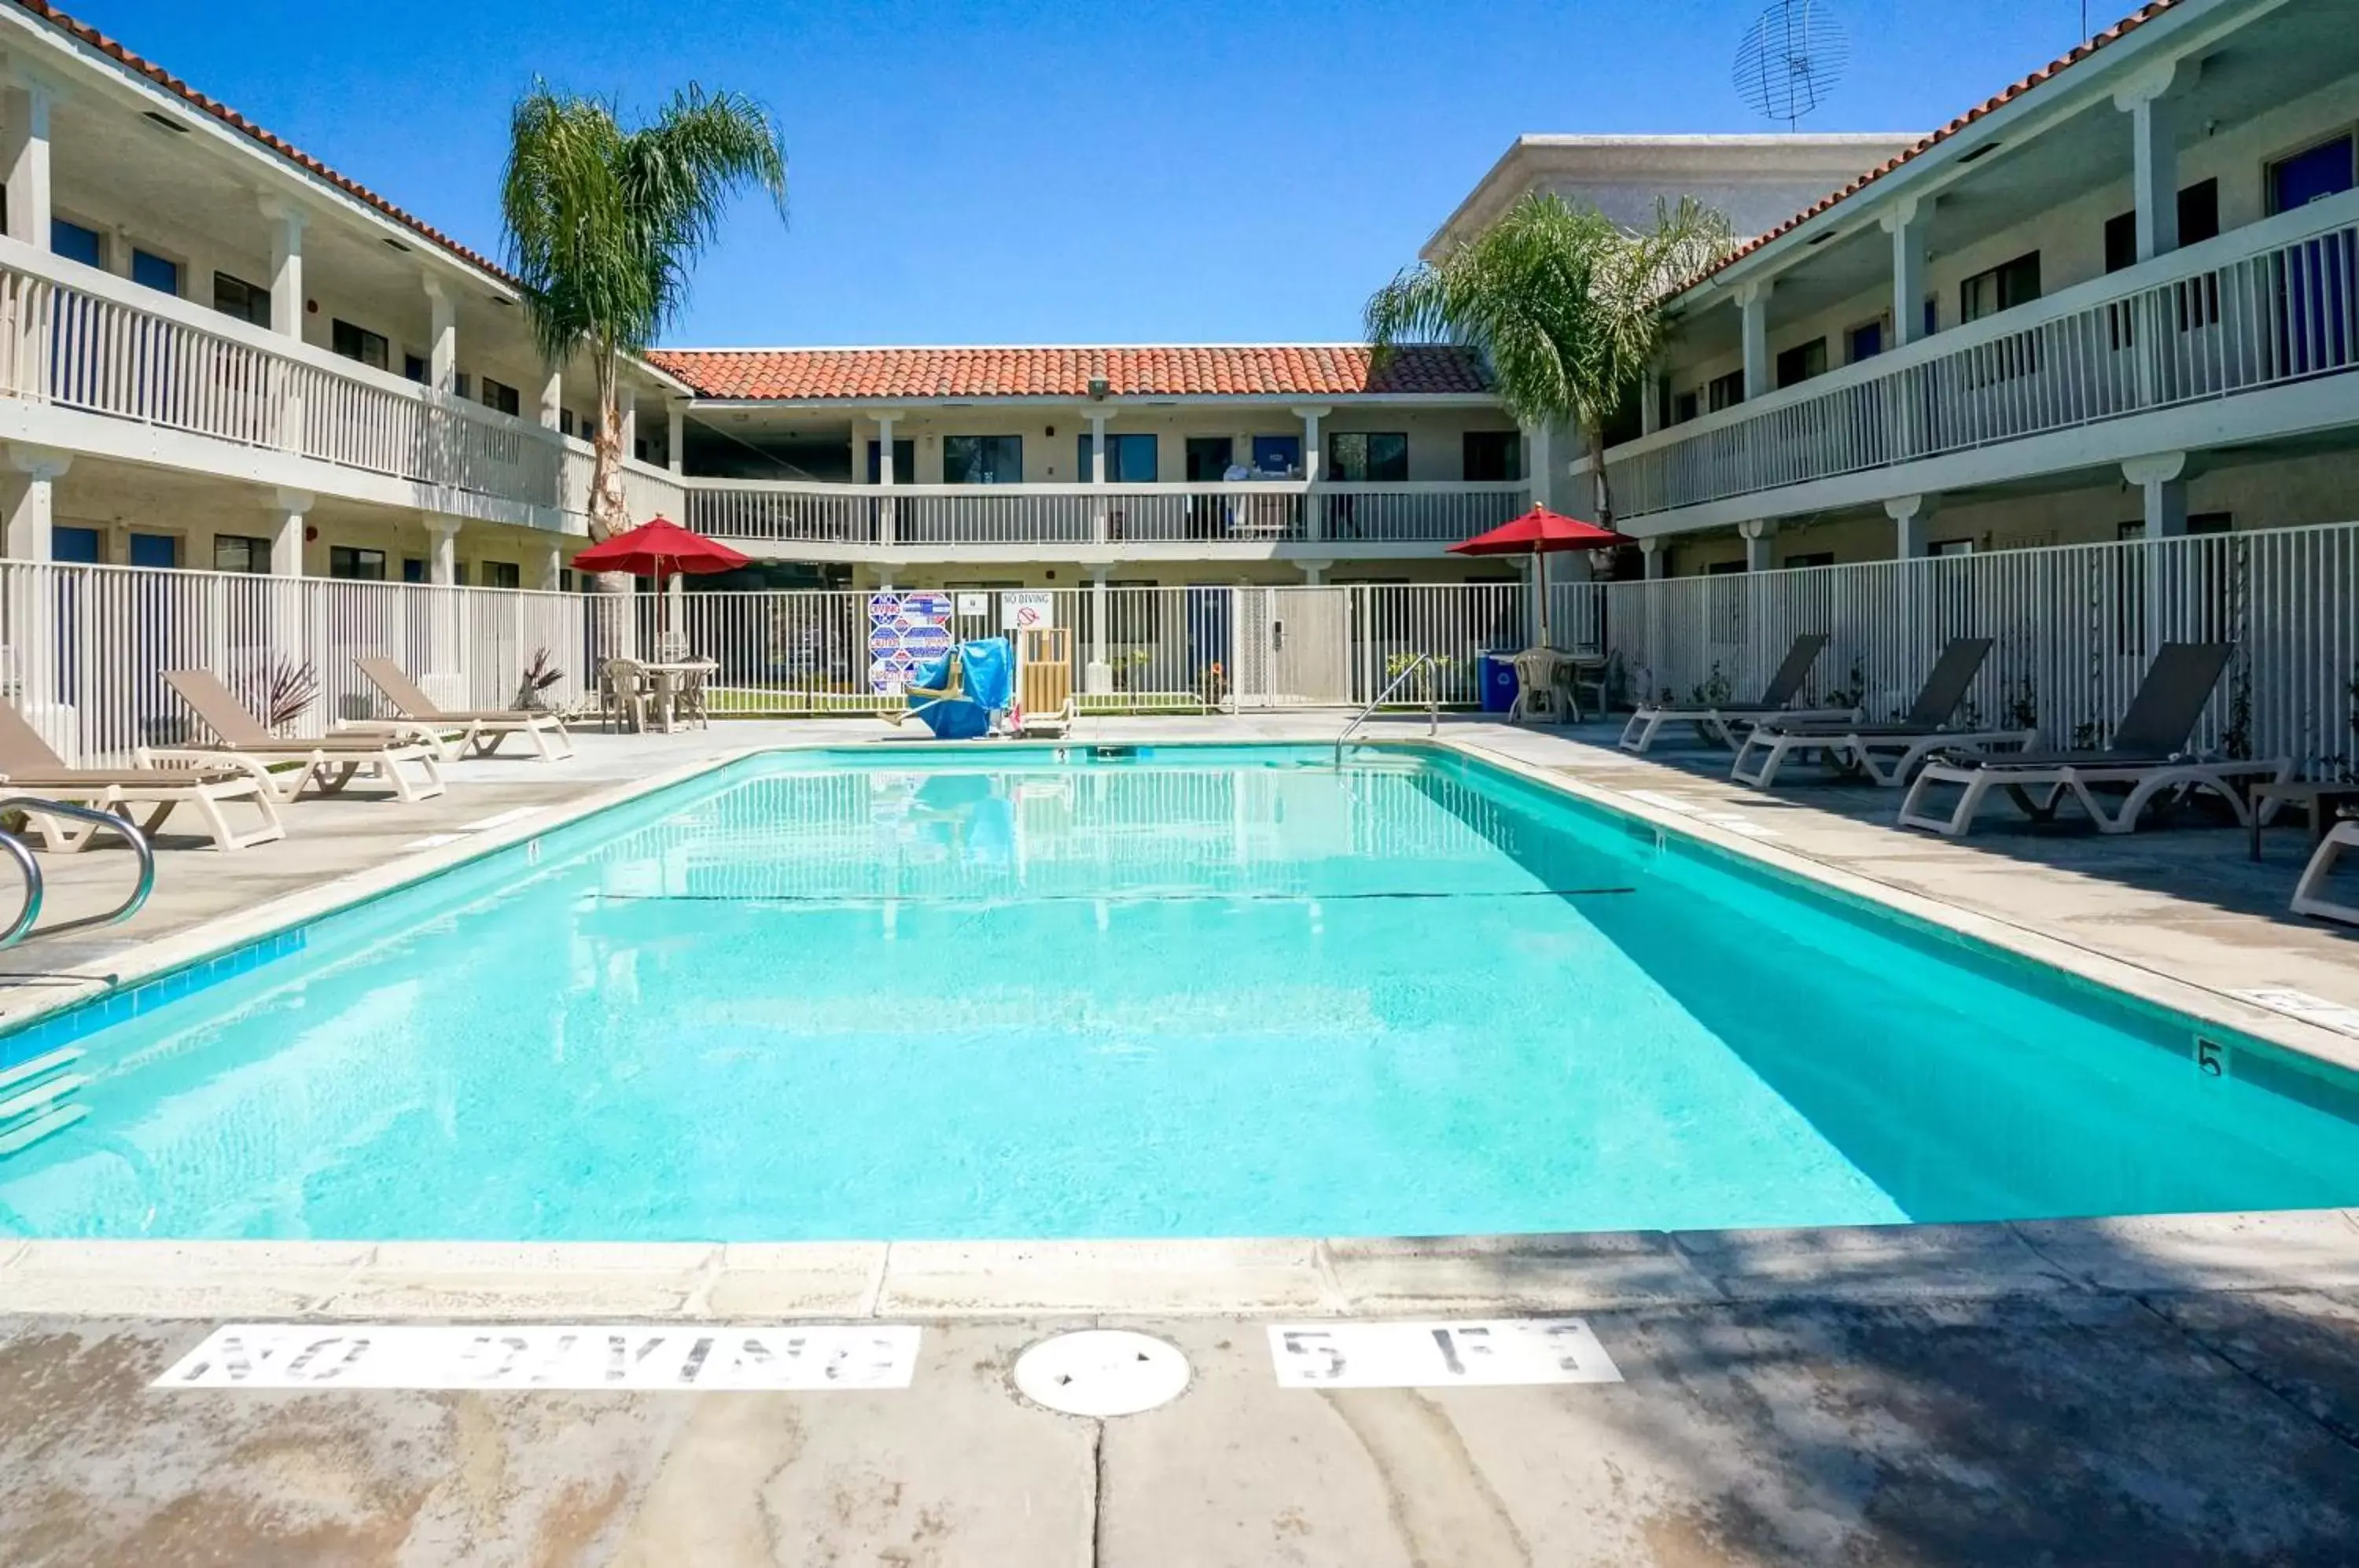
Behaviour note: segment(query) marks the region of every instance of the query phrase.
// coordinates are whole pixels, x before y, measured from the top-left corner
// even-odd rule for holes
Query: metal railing
[[[21,810],[30,818],[66,817],[86,823],[86,832],[112,831],[120,834],[137,858],[138,873],[132,893],[114,909],[62,922],[39,934],[51,936],[73,930],[112,925],[129,920],[144,907],[153,890],[156,870],[153,848],[147,836],[136,824],[107,811],[31,796],[0,797],[0,813]],[[17,915],[0,931],[0,950],[13,947],[33,934],[44,904],[45,881],[38,861],[19,837],[0,828],[0,846],[18,866],[25,878],[25,890]]]
[[[2326,200],[1998,314],[1608,452],[1605,465],[1619,512],[1638,517],[1970,450],[2140,414],[2359,370],[2359,191]]]
[[[862,485],[691,478],[684,481],[687,522],[701,533],[742,540],[889,548],[1011,545],[1229,544],[1457,542],[1512,519],[1529,506],[1529,487],[1522,483],[1305,484],[1301,482],[1144,485]]]
[[[0,397],[40,402],[242,445],[280,451],[368,473],[553,510],[560,504],[560,437],[551,431],[486,408],[11,240],[0,239]]]
[[[1775,669],[1798,634],[1829,635],[1807,693],[1812,705],[1863,705],[1875,720],[1902,713],[1949,638],[1984,636],[1996,639],[1962,710],[1969,725],[2033,728],[2051,748],[2101,745],[2166,640],[2231,640],[2238,651],[2194,739],[2212,754],[2290,758],[2307,778],[2359,775],[2359,523],[2326,526],[1662,580],[1560,585],[1550,600],[1557,637],[1600,648],[1616,658],[1633,698],[1746,700]]]
[[[1341,769],[1345,745],[1352,735],[1418,670],[1430,669],[1435,662],[1432,655],[1420,653],[1402,668],[1378,694],[1358,711],[1339,734],[1335,742],[1335,766]],[[1429,701],[1429,737],[1438,735],[1440,707],[1438,684],[1430,679],[1427,687]]]

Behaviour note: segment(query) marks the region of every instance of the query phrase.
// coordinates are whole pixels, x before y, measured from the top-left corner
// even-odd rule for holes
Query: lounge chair
[[[2292,771],[2289,758],[2261,761],[2199,758],[2184,749],[2235,648],[2232,643],[2171,643],[2161,647],[2107,746],[2103,749],[1935,757],[1919,774],[1898,813],[1899,824],[1962,837],[1992,789],[2003,789],[2025,814],[2038,821],[2052,821],[2067,796],[2079,800],[2103,833],[2133,832],[2147,806],[2166,790],[2175,798],[2205,789],[2226,800],[2240,822],[2249,822],[2250,807],[2239,781],[2257,778],[2283,779]],[[1946,815],[1927,809],[1928,792],[1944,786],[1961,786],[1961,796]],[[2119,806],[2108,811],[2104,799],[2119,795]]]
[[[1692,724],[1700,738],[1734,748],[1739,732],[1774,716],[1793,721],[1816,720],[1854,722],[1860,717],[1857,708],[1790,709],[1808,675],[1830,639],[1823,634],[1807,634],[1797,637],[1756,703],[1641,704],[1632,715],[1618,743],[1622,749],[1643,755],[1652,745],[1664,723],[1677,721]]]
[[[1751,729],[1732,767],[1732,779],[1763,788],[1771,787],[1788,755],[1821,752],[1831,765],[1866,774],[1879,787],[1893,788],[1906,783],[1918,766],[1936,750],[2026,748],[2036,742],[2036,731],[2027,728],[1960,730],[1948,727],[1994,645],[1990,637],[1953,638],[1940,658],[1907,713],[1897,722],[1875,724],[1779,719],[1765,721]],[[1887,765],[1879,754],[1895,754]]]
[[[509,735],[522,734],[530,740],[538,756],[546,762],[569,758],[574,754],[561,719],[553,713],[516,710],[451,710],[442,708],[390,658],[364,656],[356,661],[360,670],[405,723],[430,730],[456,732],[458,744],[483,757],[492,755]],[[560,749],[553,749],[549,739],[553,735]]]
[[[2294,913],[2359,926],[2359,905],[2329,900],[2323,894],[2338,861],[2346,850],[2359,849],[2359,820],[2336,824],[2321,841],[2299,882],[2290,905]]]
[[[230,851],[284,838],[285,827],[267,788],[245,769],[234,768],[168,769],[142,767],[69,768],[12,703],[0,702],[0,792],[33,794],[62,803],[85,805],[130,818],[152,836],[177,806],[189,805],[202,817],[217,849]],[[73,853],[88,846],[95,828],[72,826],[56,817],[28,811],[27,821],[51,852]],[[242,835],[231,827],[221,807],[232,800],[250,804],[261,817],[260,826]],[[132,816],[132,806],[152,807],[143,822]]]
[[[233,766],[245,769],[281,801],[292,801],[309,786],[324,794],[338,793],[364,768],[384,779],[404,803],[442,795],[445,786],[433,748],[415,740],[353,733],[299,739],[275,736],[217,677],[206,670],[164,671],[164,678],[214,737],[212,741],[139,750],[139,759],[180,763],[195,767]],[[413,783],[401,768],[413,764],[422,775],[422,787]],[[279,773],[269,770],[271,762],[292,762],[299,766]]]

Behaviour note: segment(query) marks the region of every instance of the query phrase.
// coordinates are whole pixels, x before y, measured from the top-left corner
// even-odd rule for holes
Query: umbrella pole
[[[1534,578],[1538,601],[1538,648],[1545,648],[1550,646],[1549,636],[1546,552],[1535,550],[1534,554]]]

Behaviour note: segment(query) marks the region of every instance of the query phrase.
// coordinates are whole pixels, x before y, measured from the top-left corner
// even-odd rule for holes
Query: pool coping
[[[2359,1209],[1749,1231],[1619,1232],[1485,1236],[1004,1242],[617,1243],[0,1241],[0,1314],[403,1321],[872,1319],[1032,1315],[1362,1316],[1567,1311],[1785,1300],[1928,1301],[2049,1293],[2359,1288]],[[1373,745],[1457,754],[1754,863],[2345,1071],[2359,1072],[2359,1050],[2335,1034],[2200,985],[1747,837],[1466,739],[1372,736]],[[1006,751],[1006,743],[820,739],[726,748],[437,848],[412,853],[68,971],[83,982],[0,1010],[0,1025],[14,1029],[109,992],[127,989],[531,841],[606,811],[759,756],[818,750]],[[1242,743],[1177,738],[1151,744],[1176,748]]]
[[[2359,1289],[2359,1209],[1940,1225],[1476,1236],[1136,1241],[785,1243],[424,1243],[72,1241],[0,1242],[0,1315],[347,1322],[571,1322],[930,1321],[1052,1315],[1095,1318],[1481,1316],[1804,1301],[1901,1305],[2071,1294],[2131,1295]]]

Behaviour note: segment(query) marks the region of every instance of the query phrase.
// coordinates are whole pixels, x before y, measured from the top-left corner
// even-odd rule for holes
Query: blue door
[[[130,564],[136,567],[175,569],[179,565],[178,538],[173,536],[133,532],[130,536]]]
[[[94,528],[59,525],[53,527],[51,547],[53,560],[60,562],[96,564],[102,560],[100,532]]]
[[[1299,470],[1302,460],[1301,438],[1295,435],[1255,436],[1252,441],[1252,465],[1256,472],[1268,474],[1290,474]]]

